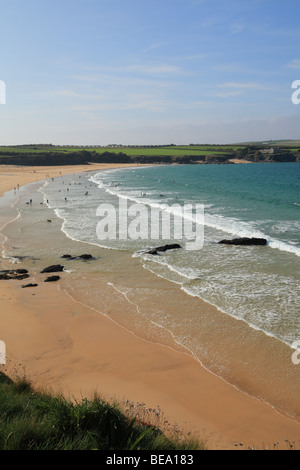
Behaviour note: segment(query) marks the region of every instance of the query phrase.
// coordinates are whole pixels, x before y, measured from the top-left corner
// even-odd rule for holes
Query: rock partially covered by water
[[[85,260],[89,260],[93,259],[93,256],[89,254],[84,254],[77,257],[80,259]]]
[[[51,276],[47,278],[47,280],[46,278],[44,282],[55,282],[59,280],[60,280],[60,276]]]
[[[266,246],[267,244],[267,240],[263,238],[249,238],[245,237],[243,238],[239,238],[231,240],[222,240],[218,243],[221,244],[233,245],[250,246],[256,245],[259,246]]]
[[[160,252],[164,252],[170,250],[183,248],[178,244],[169,244],[167,245],[166,245],[154,248],[146,252],[147,254],[156,255]]]
[[[64,270],[64,266],[60,265],[53,265],[51,266],[50,266],[41,271],[41,273],[47,273],[62,272]]]

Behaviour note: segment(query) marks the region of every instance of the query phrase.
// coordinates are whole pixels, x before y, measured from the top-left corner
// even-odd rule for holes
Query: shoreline
[[[209,449],[235,449],[238,443],[259,448],[262,441],[272,447],[274,442],[280,442],[286,449],[285,439],[298,441],[300,437],[300,423],[280,414],[270,406],[239,391],[220,378],[206,370],[193,357],[162,345],[145,341],[103,315],[96,314],[93,310],[68,296],[54,285],[41,285],[38,291],[20,288],[19,281],[1,281],[0,288],[1,312],[0,316],[1,336],[15,360],[15,364],[23,364],[29,377],[37,387],[50,387],[78,398],[96,392],[121,399],[143,402],[154,407],[158,404],[168,418],[176,422],[180,428],[195,432],[206,441]],[[0,167],[0,195],[17,186],[65,174],[138,165],[117,165],[103,164],[78,167],[38,167],[34,168]]]

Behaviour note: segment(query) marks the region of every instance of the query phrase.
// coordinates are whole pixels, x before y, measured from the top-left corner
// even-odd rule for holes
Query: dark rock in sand
[[[16,270],[4,270],[0,271],[0,280],[21,280],[25,279],[29,277],[28,271],[24,269],[18,269]]]
[[[64,270],[64,266],[60,265],[53,265],[51,266],[50,266],[41,271],[41,273],[47,273],[62,272]]]
[[[20,286],[23,288],[36,287],[38,286],[38,284],[34,284],[30,283],[30,284]]]
[[[59,280],[60,280],[60,276],[51,276],[47,278],[44,282],[55,282]]]
[[[15,270],[1,270],[0,273],[3,274],[17,275],[22,274],[28,274],[28,270],[24,269],[17,269]]]
[[[9,275],[4,273],[0,273],[0,280],[9,280],[13,278]]]
[[[152,249],[147,251],[146,253],[149,254],[156,255],[160,252],[164,252],[170,250],[183,248],[178,244],[168,244],[170,245],[166,245],[158,247]]]
[[[218,243],[221,244],[233,245],[248,246],[254,245],[261,246],[266,246],[267,244],[267,240],[262,238],[248,238],[244,237],[246,238],[239,238],[231,240],[222,240]]]
[[[61,257],[63,259],[76,260],[80,259],[85,260],[89,260],[94,259],[92,255],[90,254],[85,254],[77,256],[72,256],[68,254],[66,254]]]
[[[26,279],[30,277],[29,274],[18,275],[18,274],[13,278],[17,280],[22,280]]]

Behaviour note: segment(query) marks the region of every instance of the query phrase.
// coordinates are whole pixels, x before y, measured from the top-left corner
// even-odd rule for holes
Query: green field
[[[116,152],[121,152],[126,154],[130,156],[174,156],[197,155],[220,155],[228,153],[228,149],[226,153],[225,147],[217,148],[205,148],[199,147],[195,148],[178,146],[172,146],[168,147],[149,148],[141,147],[130,147],[126,148],[122,147],[116,148],[108,148],[94,149],[101,154],[103,151]]]
[[[98,153],[108,152],[113,153],[122,153],[131,156],[176,156],[197,155],[201,156],[206,155],[225,155],[243,147],[241,146],[210,146],[206,145],[200,146],[155,146],[151,147],[143,146],[131,146],[127,147],[123,146],[117,147],[80,146],[64,146],[30,145],[25,145],[23,146],[0,146],[0,153],[9,155],[10,154],[37,154],[43,152],[61,152],[66,153],[80,151],[94,151]]]

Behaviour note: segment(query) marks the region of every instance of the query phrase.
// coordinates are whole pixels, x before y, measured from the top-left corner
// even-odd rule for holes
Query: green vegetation
[[[191,144],[186,146],[182,145],[144,146],[125,146],[111,145],[106,147],[92,146],[59,146],[39,144],[18,146],[0,146],[0,164],[6,164],[26,166],[77,165],[85,165],[91,163],[132,163],[147,164],[152,163],[170,164],[174,163],[181,164],[227,164],[237,160],[246,160],[250,162],[300,162],[300,146],[299,141],[279,141],[278,145],[274,142],[268,142],[226,145],[197,145]]]
[[[54,396],[48,393],[35,391],[29,382],[23,378],[13,381],[4,374],[0,372],[0,450],[196,450],[204,447],[191,439],[187,440],[178,433],[168,438],[157,426],[141,422],[135,417],[133,418],[125,415],[117,404],[112,405],[97,397],[90,401],[84,399],[80,403],[69,401],[61,396]]]

